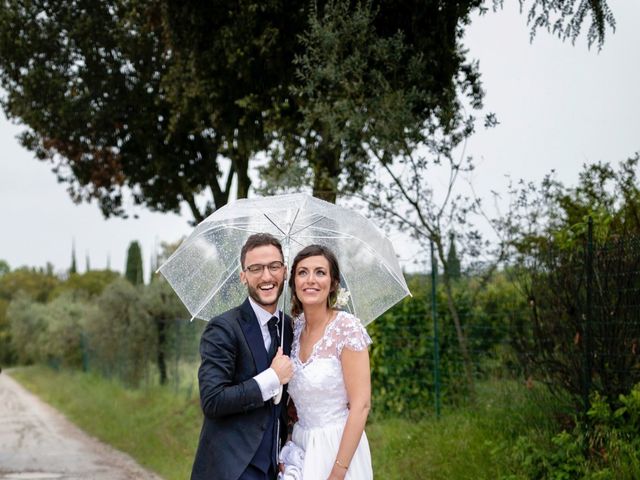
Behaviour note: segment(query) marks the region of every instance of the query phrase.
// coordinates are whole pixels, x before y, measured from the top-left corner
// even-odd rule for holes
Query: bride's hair
[[[331,280],[331,286],[329,295],[327,301],[327,306],[330,308],[335,304],[340,283],[340,274],[338,262],[336,256],[329,248],[317,244],[313,244],[302,249],[294,258],[289,279],[289,286],[291,290],[291,315],[294,317],[301,314],[303,310],[302,305],[297,297],[295,287],[295,278],[297,265],[303,259],[314,256],[322,256],[328,260]]]

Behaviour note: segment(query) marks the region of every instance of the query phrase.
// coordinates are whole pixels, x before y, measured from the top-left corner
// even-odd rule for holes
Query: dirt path
[[[58,412],[27,391],[3,371],[0,375],[0,480],[42,480],[49,479],[78,480],[162,480],[158,476],[142,469],[132,458],[89,436],[74,425]]]

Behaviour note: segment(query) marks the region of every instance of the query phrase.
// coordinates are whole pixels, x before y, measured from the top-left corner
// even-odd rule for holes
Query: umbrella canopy
[[[287,267],[300,249],[311,244],[319,244],[330,248],[338,259],[341,272],[341,285],[351,293],[345,309],[354,314],[366,325],[410,293],[390,242],[373,223],[357,212],[326,202],[305,194],[291,194],[269,197],[259,197],[238,200],[221,208],[202,221],[159,270],[171,285],[194,318],[209,319],[241,303],[247,295],[246,287],[240,281],[240,249],[249,236],[255,233],[270,233],[281,241]]]

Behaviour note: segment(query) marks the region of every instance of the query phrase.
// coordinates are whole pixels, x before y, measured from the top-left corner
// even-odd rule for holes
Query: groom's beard
[[[284,280],[278,285],[277,295],[274,301],[267,300],[261,297],[265,294],[258,287],[254,287],[247,283],[248,294],[257,304],[266,309],[270,307],[277,306],[277,302],[283,291],[284,285]]]

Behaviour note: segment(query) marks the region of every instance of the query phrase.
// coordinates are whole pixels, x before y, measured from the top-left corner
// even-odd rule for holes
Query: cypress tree
[[[69,274],[73,274],[77,273],[76,250],[75,252],[75,238],[72,242],[72,258],[71,265],[69,270]]]
[[[140,285],[144,283],[143,270],[142,256],[140,244],[136,241],[132,241],[128,249],[126,265],[125,276],[133,285]]]
[[[447,262],[449,278],[453,280],[458,280],[461,276],[461,266],[460,261],[458,257],[455,245],[455,237],[453,233],[450,233],[449,240],[450,238],[449,248],[447,256]]]

